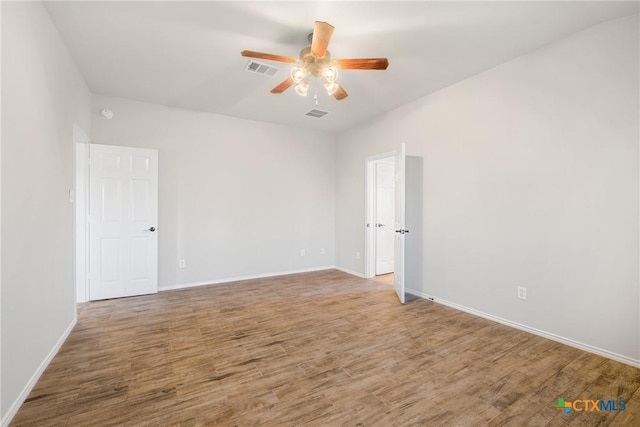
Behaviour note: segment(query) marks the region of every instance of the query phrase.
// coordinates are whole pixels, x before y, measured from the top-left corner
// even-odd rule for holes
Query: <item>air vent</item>
[[[246,71],[271,77],[277,73],[279,69],[256,61],[250,60],[245,68],[245,72]]]
[[[315,109],[313,109],[305,114],[305,115],[312,117],[319,118],[320,118],[330,113],[327,111],[323,111]]]

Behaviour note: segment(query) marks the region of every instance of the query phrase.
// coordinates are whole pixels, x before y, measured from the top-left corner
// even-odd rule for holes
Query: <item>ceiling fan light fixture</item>
[[[332,83],[336,81],[338,77],[338,69],[334,66],[330,66],[325,69],[323,74],[326,81]]]
[[[301,96],[307,96],[310,85],[309,79],[314,79],[314,93],[317,106],[317,86],[322,84],[329,95],[339,101],[345,99],[348,95],[343,86],[337,83],[338,75],[338,70],[386,70],[390,64],[387,58],[349,58],[333,59],[328,49],[335,27],[326,22],[315,21],[313,31],[308,38],[310,45],[301,50],[297,59],[292,57],[261,52],[245,50],[240,53],[244,57],[255,58],[281,62],[291,64],[290,75],[278,85],[271,89],[271,93],[280,94],[294,85],[296,92]]]
[[[291,71],[291,77],[295,83],[299,83],[303,80],[306,75],[306,73],[304,69],[300,67],[293,67]]]
[[[335,81],[331,82],[327,81],[328,82],[325,82],[324,86],[329,96],[330,95],[331,96],[338,90],[339,86]]]
[[[296,92],[301,96],[306,96],[308,92],[309,84],[308,80],[302,80],[295,88]]]

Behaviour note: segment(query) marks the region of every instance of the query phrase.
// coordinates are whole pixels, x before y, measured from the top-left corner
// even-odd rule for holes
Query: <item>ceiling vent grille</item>
[[[271,77],[275,75],[279,70],[279,69],[256,61],[250,60],[246,66],[244,71],[246,71]]]
[[[304,114],[311,117],[320,118],[328,114],[329,114],[329,112],[315,109],[312,109],[312,110]]]

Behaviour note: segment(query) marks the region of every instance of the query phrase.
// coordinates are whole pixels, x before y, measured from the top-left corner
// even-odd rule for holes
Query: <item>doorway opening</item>
[[[395,199],[395,153],[391,152],[369,157],[366,162],[367,180],[367,220],[365,258],[365,276],[369,278],[386,275],[392,278],[394,271]]]
[[[79,126],[74,126],[74,154],[75,160],[74,193],[70,193],[70,200],[75,196],[74,232],[75,238],[75,268],[76,302],[81,303],[94,300],[157,293],[157,254],[158,240],[156,231],[158,216],[158,150],[110,145],[93,144]]]
[[[393,288],[401,303],[405,304],[405,289],[416,291],[422,290],[422,272],[423,268],[422,249],[422,207],[423,157],[406,156],[406,145],[401,143],[398,151],[370,157],[366,159],[366,215],[365,250],[365,278],[372,278],[385,273],[389,265],[384,252],[384,234],[385,228],[392,237],[390,248],[393,252],[392,276]],[[389,227],[386,223],[387,217],[384,211],[385,201],[388,197],[393,201],[393,221]],[[385,177],[391,170],[393,193],[389,195],[385,181]],[[387,167],[388,162],[394,169]]]

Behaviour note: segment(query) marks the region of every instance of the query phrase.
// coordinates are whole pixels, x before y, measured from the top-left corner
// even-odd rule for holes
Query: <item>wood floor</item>
[[[166,292],[155,295],[88,303],[80,306],[79,322],[14,419],[12,426],[213,425],[481,426],[606,425],[640,426],[640,370],[425,300],[415,298],[403,307],[398,303],[388,279],[365,280],[332,270]],[[625,412],[571,412],[565,416],[553,407],[559,397],[569,401],[581,399],[625,399]]]

